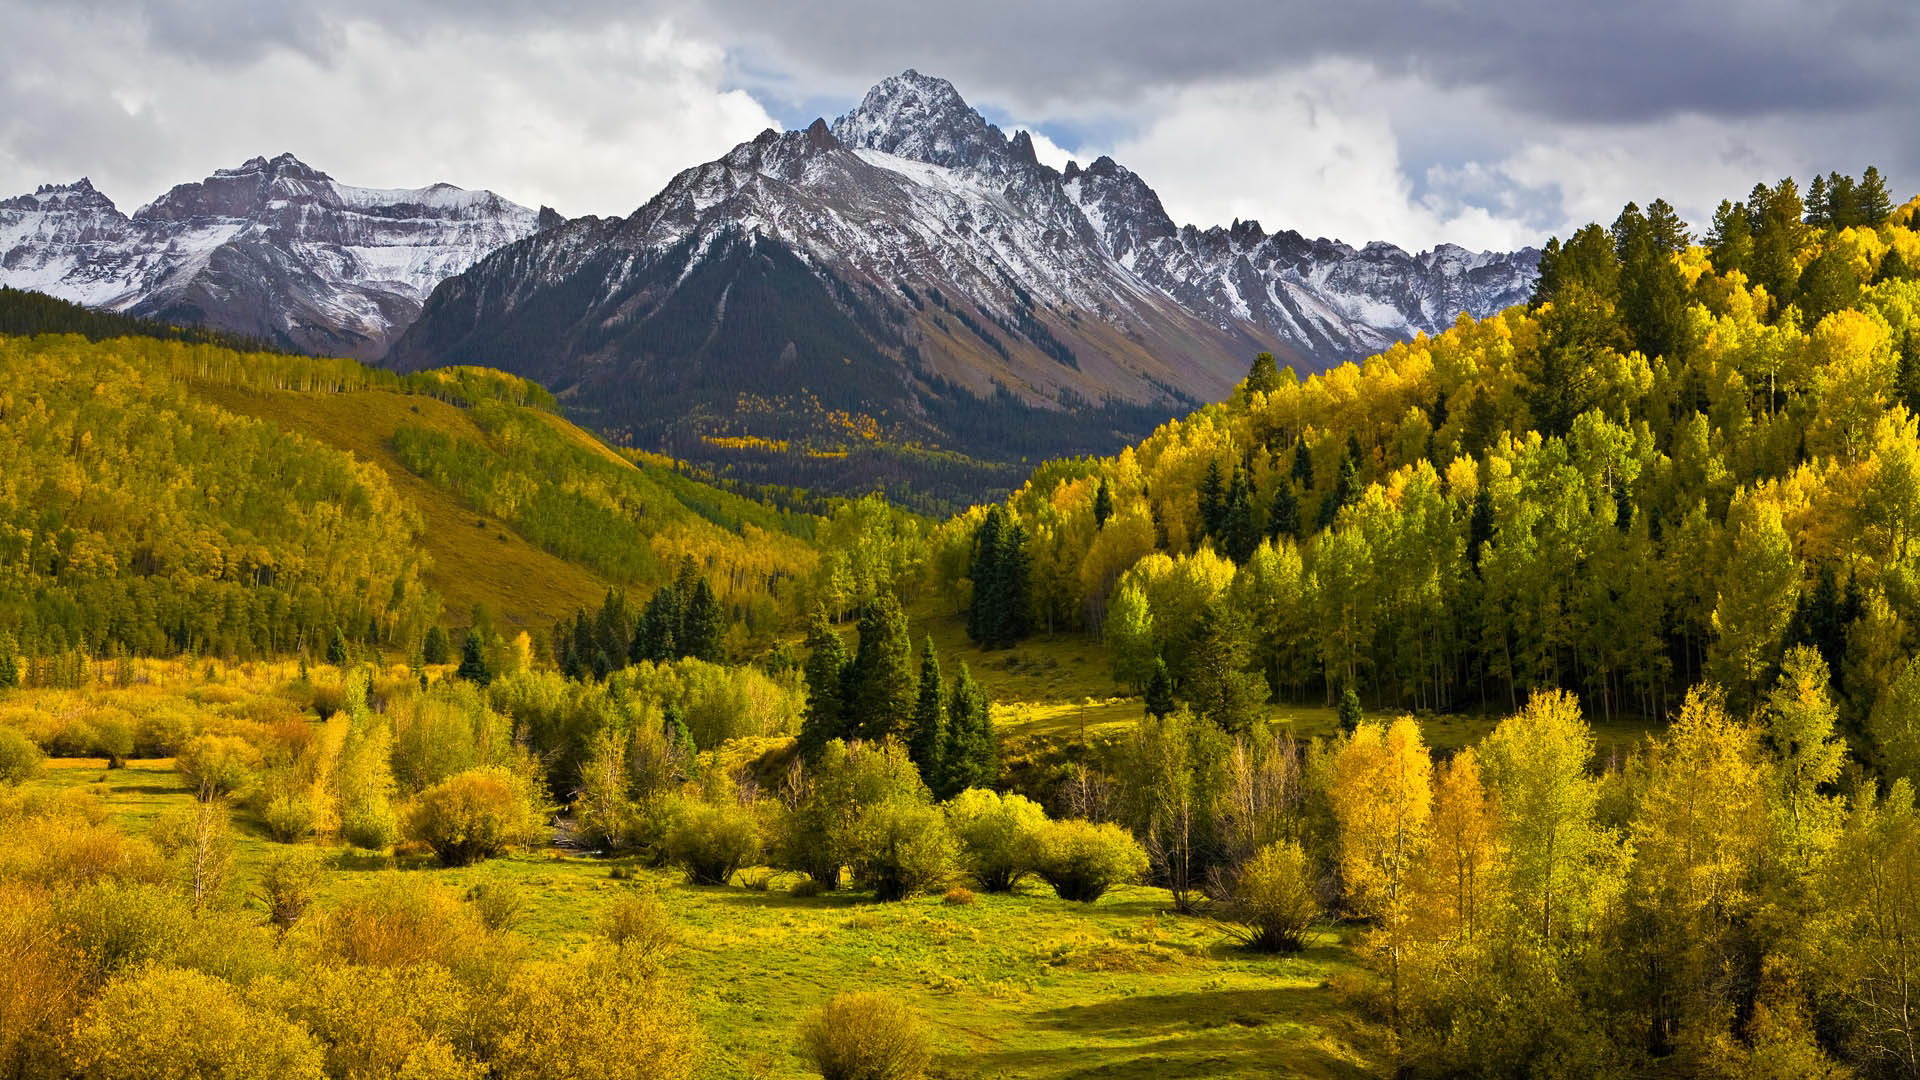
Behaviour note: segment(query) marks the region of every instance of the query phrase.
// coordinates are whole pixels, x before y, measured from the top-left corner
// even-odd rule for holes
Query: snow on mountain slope
[[[417,189],[372,189],[347,186],[285,154],[270,160],[258,157],[198,182],[180,185],[128,217],[87,182],[44,186],[33,194],[0,201],[0,284],[33,289],[82,303],[181,322],[204,323],[300,349],[376,358],[413,318],[432,287],[496,249],[557,222],[557,215],[532,211],[485,191],[467,191],[443,184]]]
[[[544,381],[593,424],[684,453],[741,436],[832,441],[849,414],[901,441],[1001,459],[1112,449],[1171,413],[1226,396],[1259,350],[1314,370],[1447,325],[1463,310],[1479,316],[1527,298],[1538,253],[1473,254],[1448,247],[1413,255],[1385,243],[1360,248],[1285,232],[1270,236],[1252,221],[1205,230],[1175,225],[1147,183],[1107,157],[1060,172],[1038,162],[1027,132],[1007,136],[971,109],[949,83],[910,71],[880,83],[847,115],[797,131],[768,132],[676,177],[628,218],[581,219],[501,250],[441,284],[387,359],[401,369],[453,362],[490,363]]]

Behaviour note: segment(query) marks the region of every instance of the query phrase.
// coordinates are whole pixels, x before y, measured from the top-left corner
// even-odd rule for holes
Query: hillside
[[[0,627],[30,648],[81,645],[96,653],[194,651],[247,655],[319,647],[337,626],[369,644],[412,649],[433,621],[463,625],[481,607],[506,630],[544,631],[612,586],[644,592],[673,576],[685,556],[697,560],[747,635],[773,629],[813,565],[812,519],[781,513],[696,482],[666,465],[633,463],[555,414],[544,391],[499,374],[465,369],[400,378],[353,363],[263,354],[151,338],[1,337],[7,358],[0,390],[20,453],[7,467],[8,585]]]
[[[1694,242],[1662,201],[1548,246],[1535,301],[1298,381],[1259,363],[1231,400],[1170,424],[1115,457],[1048,463],[1005,505],[998,529],[1019,529],[1028,563],[1023,626],[1103,633],[1119,682],[1144,687],[1162,659],[1185,700],[1231,711],[1231,695],[1208,666],[1223,658],[1258,673],[1260,694],[1332,702],[1350,688],[1371,708],[1511,708],[1541,686],[1575,689],[1599,715],[1670,715],[1687,688],[1710,678],[1743,705],[1763,695],[1790,645],[1816,644],[1833,670],[1854,744],[1875,760],[1909,760],[1913,752],[1880,705],[1902,680],[1920,617],[1910,585],[1916,515],[1909,478],[1920,455],[1920,201],[1839,219],[1809,209],[1790,180],[1722,206],[1711,233]],[[980,568],[972,553],[985,513],[977,509],[935,537],[937,573],[954,607],[973,604]]]

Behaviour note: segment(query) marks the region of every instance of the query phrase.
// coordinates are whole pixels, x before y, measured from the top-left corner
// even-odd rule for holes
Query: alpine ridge
[[[767,131],[715,161],[686,170],[627,218],[583,218],[502,249],[441,284],[387,359],[402,370],[455,362],[494,365],[547,383],[582,420],[637,441],[790,483],[803,477],[805,465],[768,463],[759,448],[793,443],[832,454],[887,445],[960,451],[993,462],[1111,450],[1177,412],[1227,396],[1258,350],[1314,371],[1527,299],[1539,253],[1472,253],[1449,245],[1416,255],[1382,242],[1359,248],[1243,222],[1204,230],[1175,224],[1145,181],[1108,157],[1059,171],[1037,161],[1027,132],[1006,135],[971,108],[949,82],[910,71],[878,83],[850,113],[797,131]]]
[[[536,213],[487,191],[467,191],[443,183],[417,189],[372,189],[346,185],[284,153],[270,160],[260,156],[195,183],[181,184],[128,217],[84,178],[73,184],[42,186],[33,194],[0,200],[0,284],[32,289],[92,306],[179,323],[203,324],[306,352],[376,359],[415,316],[432,287],[493,250],[559,221],[549,209]]]

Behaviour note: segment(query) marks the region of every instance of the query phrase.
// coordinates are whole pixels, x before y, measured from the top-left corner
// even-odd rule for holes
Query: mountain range
[[[346,186],[286,153],[270,160],[260,156],[195,183],[181,184],[128,216],[87,180],[42,186],[32,194],[0,200],[0,284],[30,289],[93,306],[177,323],[206,325],[314,354],[376,359],[417,315],[424,299],[437,284],[495,249],[562,220],[553,211],[531,211],[492,193],[438,184],[418,189],[377,189]]]
[[[1381,242],[1359,248],[1245,222],[1205,229],[1175,223],[1144,179],[1108,157],[1058,170],[1038,161],[1030,135],[993,127],[947,81],[910,71],[880,82],[846,115],[788,132],[767,131],[716,160],[684,171],[630,216],[572,219],[442,185],[405,192],[350,188],[284,154],[179,187],[127,218],[84,181],[0,202],[0,284],[40,289],[90,304],[179,321],[199,321],[310,351],[345,352],[405,371],[458,362],[494,366],[546,383],[575,417],[610,434],[751,479],[855,489],[893,482],[962,499],[1013,481],[1023,458],[1109,451],[1190,407],[1226,396],[1258,350],[1312,371],[1526,300],[1537,272],[1538,252],[1474,253],[1447,244],[1417,255]]]

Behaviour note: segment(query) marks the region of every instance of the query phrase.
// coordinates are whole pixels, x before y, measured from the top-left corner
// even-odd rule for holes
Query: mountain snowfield
[[[350,187],[284,153],[270,160],[262,157],[173,189],[128,217],[85,179],[0,201],[0,284],[35,290],[93,306],[184,323],[203,323],[302,350],[377,359],[440,281],[469,267],[487,253],[560,220],[550,211],[540,214],[485,191],[468,191],[441,183],[415,190]]]
[[[1537,270],[1538,252],[1474,253],[1447,246],[1415,255],[1381,242],[1360,248],[1242,223],[1204,230],[1175,224],[1145,181],[1109,158],[1059,171],[1037,161],[1028,133],[1005,134],[985,121],[946,81],[909,71],[881,82],[847,115],[797,131],[767,131],[716,160],[687,170],[627,218],[581,218],[497,252],[439,287],[387,359],[402,370],[454,362],[497,365],[546,383],[593,424],[686,453],[718,436],[786,439],[818,432],[792,419],[805,410],[870,417],[880,430],[917,444],[981,454],[981,430],[1023,427],[988,456],[1108,450],[1175,411],[1227,396],[1255,352],[1268,349],[1300,369],[1317,370],[1450,325],[1462,311],[1481,316],[1527,299]],[[1132,412],[1081,425],[1089,407]],[[982,416],[979,404],[1018,406],[1013,414]]]

